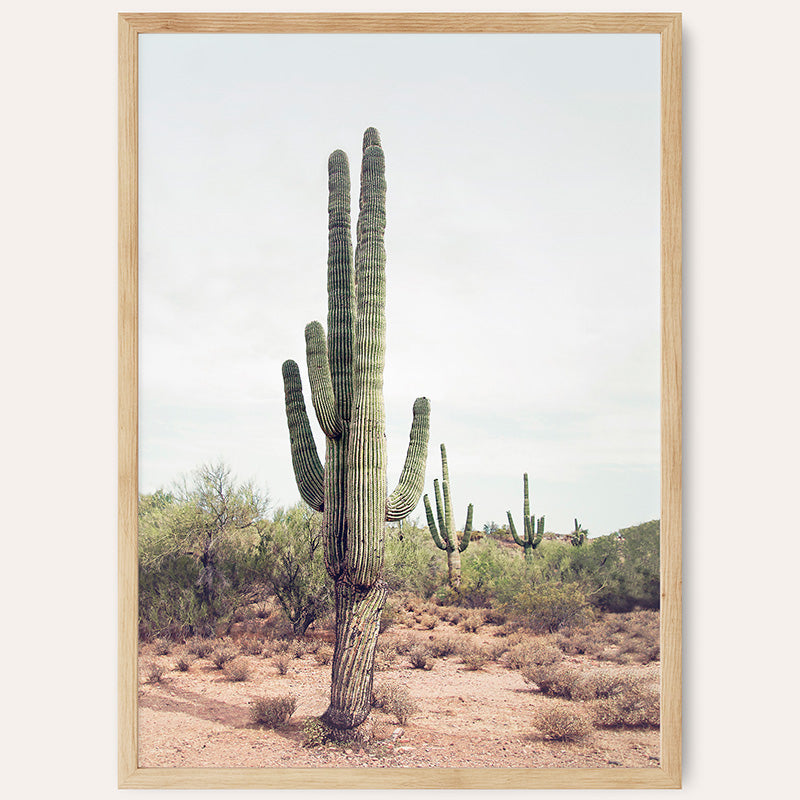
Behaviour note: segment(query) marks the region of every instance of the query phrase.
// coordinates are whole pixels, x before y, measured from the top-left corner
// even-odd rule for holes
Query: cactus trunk
[[[523,537],[518,536],[511,512],[507,511],[509,526],[514,542],[523,548],[524,556],[527,561],[531,561],[534,556],[534,551],[543,541],[545,520],[544,515],[538,519],[538,527],[535,515],[530,515],[530,506],[528,476],[525,472],[523,479]]]
[[[364,133],[355,269],[350,232],[350,186],[348,161],[343,151],[334,151],[329,160],[328,339],[319,323],[313,322],[306,327],[307,360],[313,407],[327,440],[324,469],[317,456],[305,408],[297,365],[290,361],[284,364],[286,405],[295,474],[302,497],[313,507],[324,512],[323,525],[326,568],[335,585],[336,639],[332,665],[331,702],[322,719],[334,728],[347,730],[358,726],[369,715],[374,657],[387,588],[381,579],[386,521],[404,519],[417,504],[423,488],[429,424],[429,403],[425,397],[415,400],[408,454],[397,488],[389,496],[387,490],[383,375],[385,356],[385,196],[384,157],[377,131],[371,128]]]

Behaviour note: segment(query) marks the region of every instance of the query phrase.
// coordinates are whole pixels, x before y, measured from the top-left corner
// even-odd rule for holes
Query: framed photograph
[[[119,19],[119,783],[122,788],[679,788],[681,784],[681,17],[673,14],[120,14]]]

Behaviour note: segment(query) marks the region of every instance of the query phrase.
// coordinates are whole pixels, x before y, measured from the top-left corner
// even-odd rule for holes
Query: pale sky
[[[311,417],[303,329],[310,320],[326,321],[327,157],[334,148],[348,152],[356,200],[363,129],[379,128],[387,161],[387,348],[385,382],[390,492],[396,483],[406,452],[413,400],[423,394],[431,399],[431,434],[425,492],[441,474],[439,443],[447,446],[456,522],[462,526],[468,502],[475,505],[475,525],[522,516],[522,473],[529,472],[533,513],[546,515],[549,531],[569,533],[575,516],[595,536],[660,516],[659,136],[659,39],[658,35],[557,34],[339,35],[140,34],[140,491],[164,487],[201,464],[223,458],[241,480],[252,479],[268,491],[274,506],[297,502],[283,401],[281,363],[289,357],[300,363]],[[324,438],[311,418],[322,458]],[[410,518],[425,519],[422,502]]]

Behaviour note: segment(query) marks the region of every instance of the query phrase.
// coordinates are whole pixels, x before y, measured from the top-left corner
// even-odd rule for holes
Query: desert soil
[[[174,669],[177,657],[186,652],[186,645],[175,644],[168,655],[155,656],[152,645],[142,644],[140,658],[139,719],[139,767],[216,768],[358,767],[373,768],[489,768],[624,768],[659,767],[659,731],[655,729],[596,730],[580,743],[546,742],[531,724],[534,710],[559,701],[542,695],[501,658],[476,671],[467,669],[456,654],[436,659],[431,670],[412,668],[407,656],[399,655],[391,665],[375,673],[375,686],[391,680],[407,686],[419,709],[401,726],[392,715],[372,710],[373,737],[365,746],[328,744],[312,748],[303,746],[302,722],[308,717],[319,716],[327,707],[331,667],[318,664],[312,652],[292,659],[286,675],[280,675],[271,657],[244,656],[251,667],[248,681],[232,682],[207,659],[197,659],[185,673]],[[250,706],[257,697],[295,694],[298,706],[288,725],[282,730],[266,730],[251,723]],[[403,635],[425,641],[435,634],[454,631],[440,622],[434,630],[391,630],[382,636]],[[476,633],[455,633],[481,644],[497,643],[490,625]],[[167,669],[161,682],[147,683],[148,666],[156,661]],[[609,667],[584,656],[571,656],[566,659],[587,669]],[[640,668],[657,681],[658,662]]]

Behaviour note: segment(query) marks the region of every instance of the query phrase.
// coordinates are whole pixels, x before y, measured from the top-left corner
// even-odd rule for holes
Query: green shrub
[[[535,632],[553,632],[569,625],[582,624],[592,617],[591,607],[585,594],[577,583],[562,584],[558,583],[549,583],[537,586],[529,586],[522,589],[512,602],[507,602],[502,609],[520,624],[528,627]]]
[[[326,743],[329,738],[329,730],[319,718],[309,717],[303,721],[301,729],[303,740],[303,746],[311,748],[320,746]]]

